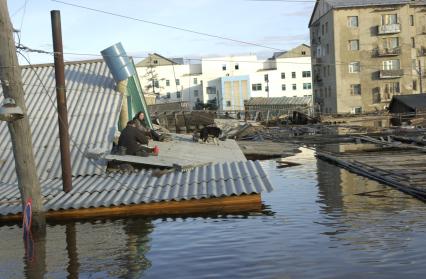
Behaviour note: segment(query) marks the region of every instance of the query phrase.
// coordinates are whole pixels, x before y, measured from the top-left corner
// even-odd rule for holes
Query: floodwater
[[[265,208],[263,212],[240,215],[148,219],[144,218],[122,219],[48,225],[46,237],[36,238],[33,262],[25,261],[21,227],[17,226],[0,226],[0,278],[423,278],[426,267],[426,204],[381,184],[353,174],[315,158],[312,150],[304,149],[301,154],[285,159],[302,165],[277,170],[275,161],[266,161],[262,163],[275,188],[273,192],[261,195]]]

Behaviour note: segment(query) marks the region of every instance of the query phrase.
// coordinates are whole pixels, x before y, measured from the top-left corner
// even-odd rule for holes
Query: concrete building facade
[[[320,0],[315,5],[309,25],[312,51],[313,87],[314,101],[322,113],[359,113],[384,110],[388,105],[393,95],[419,93],[424,84],[420,82],[424,71],[426,39],[426,1],[390,0],[368,0],[364,1],[348,0]]]

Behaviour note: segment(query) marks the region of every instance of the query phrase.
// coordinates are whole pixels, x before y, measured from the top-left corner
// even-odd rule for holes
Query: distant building
[[[426,20],[425,11],[426,1],[410,0],[320,0],[316,2],[309,24],[312,52],[314,100],[322,113],[358,113],[381,110],[388,106],[393,95],[419,93],[421,88],[418,71],[418,64],[420,60],[423,74],[426,51]]]
[[[169,59],[157,54],[153,54],[136,65],[138,74],[146,94],[157,94],[157,103],[182,101],[189,102],[194,106],[198,102],[214,104],[221,110],[244,110],[244,101],[252,97],[312,97],[312,80],[310,50],[309,46],[303,44],[289,51],[275,53],[271,58],[264,60],[258,59],[256,55],[248,55],[202,58],[200,64],[183,64],[183,59]]]
[[[145,59],[136,64],[136,67],[139,78],[145,94],[152,95],[152,94],[156,95],[156,103],[183,102],[189,102],[193,106],[198,102],[203,102],[201,74],[201,64],[184,64],[182,58],[169,59],[155,53],[150,55]]]

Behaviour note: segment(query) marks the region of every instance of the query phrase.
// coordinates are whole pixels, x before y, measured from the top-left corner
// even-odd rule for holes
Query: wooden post
[[[21,69],[18,63],[15,44],[12,32],[13,28],[9,17],[7,4],[7,0],[0,0],[0,80],[2,85],[4,97],[8,97],[14,99],[17,105],[21,108],[24,113],[24,118],[12,122],[8,122],[8,127],[11,137],[15,162],[15,166],[23,209],[27,200],[32,199],[33,224],[33,228],[45,227],[44,212],[39,181],[37,175],[35,162],[32,147],[31,131],[24,98],[24,94],[21,77]]]
[[[53,39],[54,59],[55,70],[56,90],[59,134],[61,158],[61,163],[63,187],[63,192],[68,192],[72,190],[72,170],[71,165],[70,144],[69,131],[67,107],[67,103],[65,87],[65,82],[64,61],[63,54],[62,35],[61,28],[60,11],[56,10],[52,10],[51,13],[52,35]]]

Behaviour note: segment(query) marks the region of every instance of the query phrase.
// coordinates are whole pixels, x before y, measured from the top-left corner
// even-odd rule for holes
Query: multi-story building
[[[155,53],[148,56],[148,57],[136,64],[136,67],[139,78],[145,94],[156,94],[156,103],[176,102],[180,101],[189,102],[194,105],[198,102],[203,102],[202,90],[201,69],[201,64],[185,64],[182,58],[174,59],[169,59]]]
[[[190,102],[194,105],[198,102],[213,103],[221,110],[244,110],[244,101],[252,97],[301,97],[312,96],[312,83],[310,47],[303,44],[287,52],[275,53],[273,57],[265,60],[258,59],[256,55],[249,55],[203,58],[199,64],[184,64],[182,59],[169,59],[153,53],[136,65],[138,74],[146,94],[157,94],[157,103],[184,101]]]
[[[309,24],[312,54],[314,100],[322,113],[359,113],[386,109],[393,95],[419,93],[422,88],[422,81],[426,51],[426,1],[412,0],[367,0],[363,1],[353,0],[320,0],[316,2]]]

